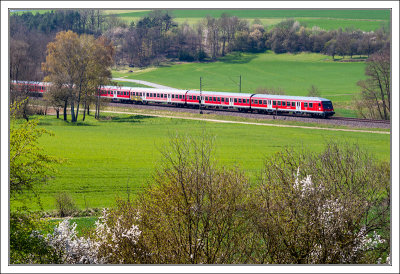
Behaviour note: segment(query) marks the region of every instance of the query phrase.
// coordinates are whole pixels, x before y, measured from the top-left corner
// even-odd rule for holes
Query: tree
[[[78,76],[76,68],[77,68],[78,64],[80,44],[78,35],[71,31],[66,32],[59,32],[56,37],[54,42],[50,42],[47,46],[47,51],[46,62],[42,64],[42,70],[48,73],[44,80],[52,83],[52,85],[66,88],[71,108],[71,121],[75,123],[75,110],[76,92],[75,94],[76,86],[75,86]]]
[[[252,247],[251,235],[248,228],[249,222],[246,216],[245,204],[248,196],[249,187],[243,173],[236,169],[219,168],[212,158],[213,141],[209,136],[203,136],[200,140],[186,139],[177,137],[172,139],[168,150],[163,152],[163,161],[162,166],[157,172],[154,178],[154,183],[147,188],[139,200],[138,211],[140,215],[139,227],[142,232],[142,242],[151,253],[152,263],[196,264],[203,263],[209,264],[220,263],[246,263]]]
[[[84,103],[84,112],[87,108],[88,96],[94,95],[100,85],[105,85],[111,76],[110,69],[113,62],[113,47],[106,39],[101,37],[95,40],[93,36],[84,34],[79,36],[75,33],[70,31],[66,32],[61,32],[57,34],[55,41],[48,44],[48,53],[45,64],[43,62],[43,69],[48,75],[45,80],[50,82],[62,92],[67,91],[67,96],[62,97],[69,100],[71,107],[71,121],[76,122],[78,118],[79,108],[83,97]]]
[[[367,59],[365,73],[368,78],[360,81],[356,84],[361,87],[361,105],[359,104],[360,113],[365,117],[365,113],[361,110],[366,110],[368,117],[373,118],[385,119],[386,120],[390,119],[391,107],[391,82],[390,73],[391,75],[390,66],[390,52],[389,48],[386,48],[372,55]]]
[[[15,115],[21,103],[20,104],[14,103],[10,108],[11,123],[10,126],[10,152],[9,156],[10,170],[10,194],[11,198],[17,198],[21,194],[25,192],[31,192],[35,194],[35,188],[41,183],[47,181],[55,170],[52,164],[60,162],[57,158],[45,154],[37,145],[38,139],[44,134],[52,134],[46,130],[37,127],[38,121],[36,120],[27,121],[17,126],[15,119]]]
[[[68,100],[69,98],[67,89],[63,86],[58,86],[54,84],[52,84],[47,87],[46,91],[43,96],[47,103],[55,109],[57,117],[58,120],[59,116],[59,112],[62,107],[64,111],[63,110],[64,121],[67,121],[67,108]]]
[[[332,56],[332,60],[335,60],[335,55],[338,54],[338,44],[336,40],[334,39],[332,39],[325,43],[324,48],[324,53],[325,53]]]
[[[308,96],[313,97],[320,97],[321,95],[319,89],[313,85],[312,85],[309,90]]]

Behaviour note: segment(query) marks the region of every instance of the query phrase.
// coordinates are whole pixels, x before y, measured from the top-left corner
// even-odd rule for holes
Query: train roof
[[[260,94],[257,94],[252,97],[253,98],[259,98],[264,99],[262,98],[268,99],[287,100],[301,100],[318,101],[331,101],[329,100],[324,98],[316,97],[295,96],[279,95]]]
[[[224,92],[206,91],[202,91],[202,93],[203,95],[220,96],[240,97],[249,97],[253,94],[249,93],[234,93]],[[195,90],[191,90],[187,93],[189,94],[193,94],[193,93],[197,95],[201,92],[196,90]]]

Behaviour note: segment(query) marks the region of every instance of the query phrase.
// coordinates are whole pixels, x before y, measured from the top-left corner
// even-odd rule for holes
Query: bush
[[[55,198],[56,203],[56,207],[58,211],[59,216],[62,217],[71,216],[76,212],[77,208],[74,201],[70,195],[68,193],[64,192],[61,192],[57,194]]]
[[[242,172],[238,168],[230,169],[219,167],[212,158],[213,142],[209,136],[203,136],[202,139],[183,138],[179,137],[172,138],[169,146],[170,150],[164,151],[162,167],[157,171],[153,182],[139,199],[140,225],[143,243],[152,253],[151,259],[152,263],[195,264],[203,263],[212,264],[245,263],[252,246],[252,235],[248,230],[249,223],[246,213],[246,203],[249,192],[247,181]]]
[[[208,57],[206,52],[202,50],[199,50],[197,54],[197,59],[198,61],[202,61]]]
[[[188,52],[184,50],[180,50],[178,54],[178,57],[180,61],[194,62],[192,61],[194,61],[194,57]]]
[[[257,261],[261,262],[290,264],[295,263],[319,264],[336,263],[374,263],[386,258],[390,251],[390,169],[388,163],[379,164],[371,157],[356,146],[328,144],[323,152],[318,154],[307,151],[296,153],[289,149],[266,161],[257,195],[253,201],[253,209],[259,212],[253,220],[261,243]]]
[[[19,210],[18,211],[10,213],[10,264],[43,264],[60,263],[61,259],[51,247],[47,243],[41,233],[42,231],[46,229],[45,224],[37,215]]]

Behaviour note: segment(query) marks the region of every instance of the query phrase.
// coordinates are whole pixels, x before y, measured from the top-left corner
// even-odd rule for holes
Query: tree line
[[[206,58],[211,61],[232,51],[249,52],[262,52],[270,49],[276,53],[287,53],[310,52],[323,53],[334,57],[339,56],[370,55],[378,51],[391,42],[388,30],[383,27],[373,32],[365,32],[352,28],[325,31],[317,27],[308,28],[293,19],[287,19],[270,28],[257,19],[252,22],[224,13],[218,18],[207,16],[194,26],[184,23],[179,25],[173,22],[168,12],[155,11],[140,20],[136,24],[132,22],[129,27],[122,24],[105,32],[104,35],[110,38],[117,47],[116,59],[119,64],[135,66],[146,66],[152,64],[158,64],[160,60],[171,58],[183,61],[202,61]]]
[[[102,35],[110,39],[116,48],[115,57],[116,64],[144,67],[150,65],[157,65],[168,59],[184,61],[196,61],[213,60],[234,51],[247,52],[262,52],[270,49],[276,53],[295,53],[304,51],[328,54],[334,58],[338,56],[370,55],[378,51],[390,43],[390,34],[386,27],[382,27],[376,31],[366,32],[353,28],[331,30],[327,31],[315,26],[311,28],[302,25],[293,19],[286,19],[273,26],[266,26],[258,19],[251,21],[224,13],[218,18],[208,16],[192,26],[187,23],[178,24],[174,21],[171,13],[167,11],[155,10],[136,22],[125,23],[114,15],[106,15],[101,10],[91,9],[81,10],[57,10],[42,14],[36,13],[11,14],[10,18],[11,56],[11,70],[10,75],[12,79],[37,80],[43,78],[43,74],[37,64],[44,61],[47,43],[53,40],[57,32],[70,30],[78,34],[90,34],[96,37]]]

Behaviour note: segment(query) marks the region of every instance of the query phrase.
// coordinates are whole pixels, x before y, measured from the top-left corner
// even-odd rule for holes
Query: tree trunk
[[[59,109],[56,109],[57,120],[58,118],[59,120]]]
[[[67,100],[65,100],[64,110],[63,113],[64,117],[64,121],[67,121]]]
[[[71,122],[76,122],[75,112],[74,107],[74,100],[71,100]]]
[[[86,111],[86,102],[85,100],[83,113],[83,117],[82,121],[85,121]]]
[[[77,108],[75,120],[76,121],[78,120],[79,108],[80,104],[81,90],[79,90],[77,104]]]
[[[225,40],[227,39],[223,38],[222,54],[222,56],[225,56],[225,43],[226,41]]]

